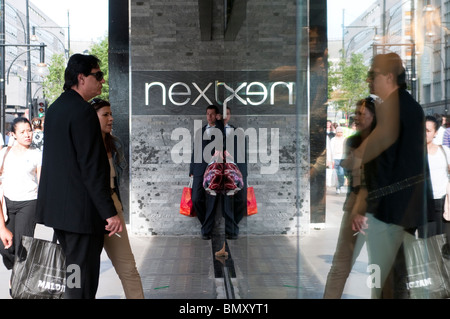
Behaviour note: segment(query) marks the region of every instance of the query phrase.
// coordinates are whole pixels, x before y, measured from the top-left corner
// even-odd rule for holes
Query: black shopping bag
[[[441,234],[425,238],[416,238],[408,234],[405,240],[405,255],[408,275],[407,276],[406,285],[412,299],[443,299],[450,298],[450,261],[443,257],[442,250],[447,241],[445,235]]]
[[[56,237],[53,242],[45,240],[26,236],[22,236],[22,245],[16,255],[11,277],[11,297],[15,299],[62,299],[66,288],[66,272],[65,257],[60,245],[56,243]]]

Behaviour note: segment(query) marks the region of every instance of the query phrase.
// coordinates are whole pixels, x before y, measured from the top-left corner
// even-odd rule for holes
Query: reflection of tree
[[[328,92],[330,101],[334,103],[336,109],[339,110],[348,115],[354,108],[357,101],[369,95],[368,86],[366,82],[367,74],[369,68],[364,64],[363,55],[361,54],[352,54],[349,63],[345,60],[341,58],[337,68],[330,68],[328,82]]]

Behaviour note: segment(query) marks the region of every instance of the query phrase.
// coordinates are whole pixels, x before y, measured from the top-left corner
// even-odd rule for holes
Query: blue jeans
[[[337,182],[336,189],[340,189],[344,184],[345,180],[345,173],[344,169],[341,165],[341,163],[342,159],[335,159],[334,162],[334,167],[336,171],[337,178]]]

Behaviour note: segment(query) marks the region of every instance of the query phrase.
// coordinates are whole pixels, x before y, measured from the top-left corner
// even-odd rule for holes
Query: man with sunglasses
[[[110,169],[97,115],[88,101],[101,93],[102,86],[105,81],[99,66],[100,61],[94,56],[90,55],[75,54],[70,57],[65,72],[64,92],[60,96],[49,108],[46,115],[45,137],[46,145],[43,155],[41,177],[39,186],[36,218],[37,222],[53,228],[66,256],[67,274],[67,283],[64,299],[94,299],[97,292],[100,268],[100,259],[105,231],[111,236],[122,231],[122,225],[111,197],[110,182]]]
[[[367,79],[371,93],[377,96],[383,101],[376,106],[377,126],[354,153],[353,174],[354,189],[358,190],[358,184],[361,179],[359,167],[364,163],[364,175],[368,192],[367,199],[358,210],[367,216],[353,221],[353,230],[366,235],[369,264],[377,266],[377,283],[372,286],[372,298],[409,298],[404,281],[407,276],[402,243],[408,233],[412,234],[426,222],[426,208],[430,198],[425,143],[425,123],[423,110],[406,89],[406,73],[399,55],[392,53],[375,55]]]

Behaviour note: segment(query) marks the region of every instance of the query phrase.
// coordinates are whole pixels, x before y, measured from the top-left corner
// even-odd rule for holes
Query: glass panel
[[[424,114],[447,114],[446,44],[443,4],[439,1],[396,1],[392,0],[334,1],[184,1],[141,1],[131,2],[130,60],[131,64],[130,151],[130,224],[135,234],[151,237],[152,246],[160,254],[148,263],[152,271],[145,278],[144,286],[150,298],[192,295],[202,298],[324,298],[371,298],[374,292],[379,294],[389,271],[380,263],[371,262],[376,256],[368,253],[369,237],[363,236],[364,229],[351,229],[353,199],[370,204],[359,214],[370,219],[370,225],[394,224],[399,247],[406,230],[414,235],[424,216],[423,211],[415,209],[415,221],[395,219],[400,214],[409,214],[409,207],[425,207],[434,200],[427,197],[423,148]],[[204,178],[205,170],[221,165],[212,156],[216,150],[222,155],[224,147],[233,157],[225,162],[237,164],[243,180],[216,183]],[[398,113],[383,113],[390,98],[380,90],[382,83],[401,87],[402,97]],[[178,214],[182,190],[189,185],[191,173],[196,218]],[[370,146],[353,157],[363,162],[364,179],[359,179],[360,166],[343,162],[349,155],[345,142],[357,147],[371,130],[375,133],[366,141]],[[405,74],[398,74],[378,63],[371,68],[374,56],[396,53]],[[401,291],[410,297],[412,285],[403,263],[400,280],[394,272],[394,285],[401,283]],[[258,212],[252,216],[247,213],[247,186],[255,190]],[[381,116],[376,129],[369,125],[363,131],[361,114]],[[218,112],[225,118],[229,106],[231,130],[221,126],[221,119],[213,116]],[[367,188],[376,192],[367,197],[357,197],[356,190]],[[382,296],[406,297],[388,286]],[[188,255],[171,255],[181,245],[189,251]],[[415,191],[415,202],[403,195],[406,189]],[[409,165],[421,171],[412,176],[407,175]],[[402,99],[408,99],[411,108],[405,113]],[[416,134],[414,141],[403,139],[405,134]],[[173,287],[163,292],[153,289],[164,286]],[[418,125],[412,131],[405,121]],[[396,259],[397,250],[393,248],[391,261]],[[367,112],[362,112],[358,102],[362,102]],[[218,110],[208,109],[208,105],[216,105]],[[386,172],[370,168],[384,167]],[[399,197],[393,202],[386,196]],[[232,192],[235,186],[242,189]]]

